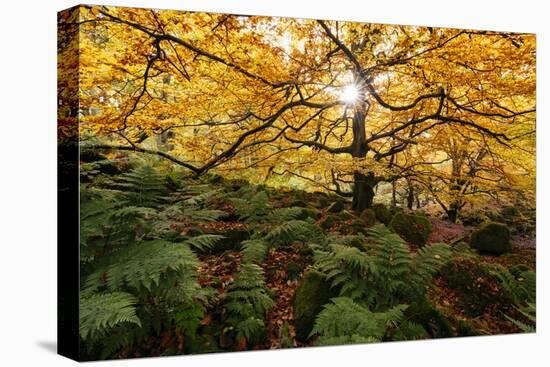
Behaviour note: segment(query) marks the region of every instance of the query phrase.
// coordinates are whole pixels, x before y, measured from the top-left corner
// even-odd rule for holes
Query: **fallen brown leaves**
[[[298,284],[297,280],[290,279],[287,270],[288,263],[296,263],[302,270],[300,276],[309,264],[310,259],[303,257],[300,253],[298,246],[292,246],[283,248],[271,250],[262,264],[265,272],[266,281],[266,285],[273,293],[273,297],[276,304],[268,313],[266,320],[266,336],[263,348],[276,349],[282,347],[282,338],[289,338],[293,346],[298,346],[295,336],[295,331],[293,323],[293,309],[292,304],[295,291]],[[283,326],[286,322],[288,326],[288,335],[283,335]]]
[[[521,331],[503,316],[504,314],[511,315],[517,314],[512,307],[505,307],[497,303],[485,307],[483,313],[476,317],[468,316],[463,309],[463,299],[460,294],[450,287],[448,285],[444,278],[438,276],[433,279],[435,287],[430,293],[430,297],[436,305],[444,314],[449,315],[456,319],[465,321],[483,335],[492,335],[516,333]],[[487,280],[483,279],[476,279],[476,284],[472,284],[472,287],[481,287],[481,283],[487,286]],[[495,287],[492,287],[495,294],[501,291]]]
[[[236,272],[240,265],[242,257],[242,252],[238,251],[227,251],[223,253],[215,255],[203,255],[199,257],[201,264],[197,269],[200,274],[199,279],[199,283],[203,286],[210,286],[216,289],[220,294],[224,292],[226,286],[232,282],[234,273]]]
[[[202,229],[205,233],[219,233],[223,234],[223,232],[234,230],[244,230],[248,228],[248,226],[241,222],[232,222],[216,221],[211,222],[203,223],[197,226]]]

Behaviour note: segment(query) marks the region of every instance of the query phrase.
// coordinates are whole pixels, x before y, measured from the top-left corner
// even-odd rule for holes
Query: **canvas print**
[[[60,353],[82,360],[111,359],[508,334],[535,331],[535,235],[536,39],[534,34],[291,18],[81,5],[58,13],[59,196],[60,200],[59,293]]]

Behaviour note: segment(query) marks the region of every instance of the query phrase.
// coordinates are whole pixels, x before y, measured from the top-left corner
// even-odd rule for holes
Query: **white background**
[[[75,363],[55,354],[56,326],[56,63],[56,11],[78,4],[74,1],[51,0],[39,1],[10,0],[2,2],[0,45],[0,262],[0,366],[67,366]],[[548,189],[549,183],[550,135],[548,118],[549,88],[549,12],[544,7],[544,1],[430,1],[304,0],[144,1],[115,0],[94,2],[100,4],[166,8],[247,14],[270,15],[483,29],[509,31],[536,32],[538,47],[538,135],[538,291],[538,335],[503,336],[337,347],[333,347],[162,358],[101,363],[105,366],[173,366],[177,365],[196,366],[212,365],[229,366],[341,365],[351,363],[364,365],[451,366],[549,366],[548,288],[549,226],[550,197]]]

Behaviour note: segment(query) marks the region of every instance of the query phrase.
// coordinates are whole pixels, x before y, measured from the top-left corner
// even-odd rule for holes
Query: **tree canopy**
[[[189,169],[196,176],[212,171],[230,177],[240,177],[277,186],[295,182],[306,188],[328,190],[353,198],[353,208],[360,211],[372,204],[375,187],[381,182],[391,182],[431,194],[450,216],[467,203],[486,198],[532,198],[535,184],[535,35],[529,34],[392,25],[125,8],[82,6],[60,18],[60,25],[67,30],[59,42],[60,59],[66,72],[78,62],[78,75],[65,75],[68,82],[78,80],[78,94],[69,92],[69,85],[60,84],[59,95],[66,120],[78,120],[82,149],[124,150],[159,155]]]

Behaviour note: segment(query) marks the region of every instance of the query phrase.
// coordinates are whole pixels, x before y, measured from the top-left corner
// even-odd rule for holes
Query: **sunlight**
[[[340,99],[347,104],[353,104],[358,101],[359,95],[359,91],[356,85],[352,84],[348,84],[350,85],[345,86],[340,95]]]

